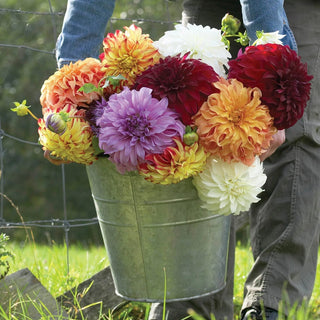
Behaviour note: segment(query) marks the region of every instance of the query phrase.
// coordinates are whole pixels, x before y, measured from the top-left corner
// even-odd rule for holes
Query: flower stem
[[[40,120],[28,109],[27,108],[27,112],[37,121]]]

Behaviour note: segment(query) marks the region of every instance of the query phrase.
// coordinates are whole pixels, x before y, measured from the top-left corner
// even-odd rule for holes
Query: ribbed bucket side
[[[88,176],[104,241],[108,254],[117,294],[129,300],[150,301],[148,302],[162,301],[164,296],[165,270],[167,287],[167,301],[182,300],[199,297],[219,290],[225,285],[226,265],[230,224],[231,218],[223,216],[214,215],[207,210],[200,208],[200,201],[190,178],[177,184],[165,185],[157,185],[146,181],[135,172],[122,175],[117,172],[113,164],[107,158],[102,158],[87,168]]]

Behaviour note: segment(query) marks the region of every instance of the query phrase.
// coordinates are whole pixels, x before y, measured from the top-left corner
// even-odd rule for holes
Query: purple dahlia
[[[160,100],[152,97],[152,90],[144,87],[139,90],[130,90],[126,86],[122,92],[110,96],[107,107],[104,111],[102,115],[97,121],[98,126],[100,126],[99,141],[99,146],[105,153],[110,155],[110,160],[114,162],[121,173],[128,171],[136,170],[139,164],[145,162],[145,157],[147,154],[162,153],[165,148],[174,145],[173,138],[177,136],[183,137],[185,128],[176,112],[168,108],[168,101],[166,97]]]
[[[107,105],[107,102],[103,97],[101,101],[97,100],[94,101],[90,104],[88,109],[86,110],[85,115],[86,120],[90,123],[91,128],[93,132],[96,136],[99,136],[99,127],[97,124],[97,119],[98,119],[102,116],[104,109]]]

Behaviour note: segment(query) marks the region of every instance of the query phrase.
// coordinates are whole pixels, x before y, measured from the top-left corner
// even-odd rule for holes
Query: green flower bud
[[[15,106],[16,106],[15,108],[11,108],[12,111],[17,113],[18,116],[23,116],[28,115],[29,111],[27,110],[31,107],[26,105],[26,100],[22,100],[24,101],[22,103],[16,102],[14,102]]]
[[[183,141],[185,144],[189,146],[193,144],[199,140],[198,134],[196,132],[197,128],[196,126],[193,130],[190,126],[186,126],[185,134],[183,136]]]
[[[240,20],[236,18],[228,13],[222,18],[222,26],[221,30],[226,33],[224,34],[231,35],[236,35],[239,30],[241,24]]]
[[[51,131],[57,134],[61,135],[66,131],[67,125],[64,116],[58,113],[52,113],[50,114],[49,114],[46,120],[46,127]]]
[[[248,46],[249,44],[249,38],[246,32],[244,34],[240,33],[239,32],[239,37],[236,41],[240,43],[243,46]]]

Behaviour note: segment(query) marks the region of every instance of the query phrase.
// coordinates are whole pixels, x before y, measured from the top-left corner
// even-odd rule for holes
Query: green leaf
[[[77,90],[80,92],[89,93],[94,92],[98,92],[99,94],[100,90],[100,89],[93,84],[91,83],[87,83],[85,84]]]
[[[121,75],[113,76],[108,76],[104,86],[103,86],[104,88],[110,85],[117,86],[119,85],[121,80],[125,80],[126,78],[120,74]]]
[[[97,136],[94,136],[92,139],[92,145],[94,149],[94,155],[96,155],[96,156],[100,154],[103,154],[104,152],[103,150],[99,148],[99,141]]]
[[[5,234],[1,233],[3,234],[0,234],[0,280],[2,279],[8,274],[10,267],[9,261],[12,262],[14,261],[14,256],[6,247],[8,240],[9,242],[9,237]]]

